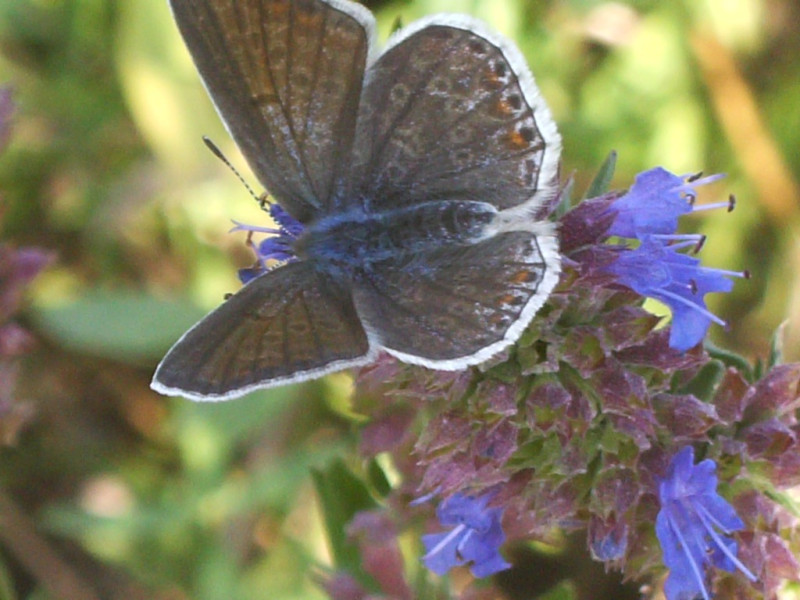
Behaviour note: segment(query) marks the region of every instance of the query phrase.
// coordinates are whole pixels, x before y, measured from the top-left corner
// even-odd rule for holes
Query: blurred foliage
[[[163,0],[6,0],[0,3],[0,82],[13,85],[18,106],[11,143],[0,157],[3,240],[54,250],[59,261],[36,281],[24,322],[40,339],[39,349],[27,359],[17,395],[36,408],[15,446],[3,448],[0,466],[0,598],[191,598],[196,600],[324,597],[307,574],[331,563],[310,474],[315,469],[318,488],[329,494],[332,474],[326,470],[336,457],[356,456],[358,416],[349,410],[347,376],[263,392],[223,405],[200,405],[158,396],[147,388],[153,368],[168,346],[190,324],[238,286],[234,269],[251,261],[242,234],[229,235],[230,219],[258,224],[263,214],[232,174],[199,141],[204,133],[212,138],[250,182],[254,181],[208,100]],[[752,271],[752,281],[738,283],[733,294],[711,299],[711,309],[731,322],[730,331],[714,330],[714,342],[753,357],[769,357],[773,331],[785,320],[782,351],[790,359],[800,358],[800,247],[798,243],[800,148],[800,8],[794,0],[705,0],[602,2],[594,0],[383,0],[369,3],[377,15],[382,40],[398,25],[435,12],[467,12],[483,19],[519,43],[564,135],[563,176],[574,174],[576,190],[583,191],[611,149],[618,151],[613,187],[627,187],[636,173],[658,164],[676,172],[725,172],[730,176],[706,190],[700,202],[738,195],[738,209],[730,215],[712,213],[691,222],[709,235],[702,259],[711,266]],[[351,459],[346,467],[362,474],[369,467]]]

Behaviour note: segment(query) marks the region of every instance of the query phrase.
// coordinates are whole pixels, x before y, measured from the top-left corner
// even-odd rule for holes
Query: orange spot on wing
[[[511,281],[518,284],[530,282],[535,281],[536,277],[535,273],[529,270],[521,270],[511,276]]]
[[[502,88],[504,84],[498,76],[491,70],[484,71],[484,76],[481,82],[483,88],[487,90],[492,91]]]
[[[514,131],[507,135],[507,140],[509,144],[512,148],[516,150],[520,150],[524,149],[528,146],[528,142],[525,138],[519,131]]]
[[[488,319],[490,323],[495,326],[503,325],[506,320],[506,316],[501,313],[493,313]]]
[[[503,305],[509,305],[514,303],[515,301],[515,296],[511,294],[504,294],[499,300],[500,304]]]
[[[509,116],[513,114],[513,108],[509,102],[503,99],[499,99],[494,106],[494,111],[496,115],[503,116]]]

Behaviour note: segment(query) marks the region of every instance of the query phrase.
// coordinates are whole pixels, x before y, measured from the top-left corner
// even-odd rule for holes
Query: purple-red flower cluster
[[[341,568],[323,582],[332,599],[413,598],[420,577],[409,572],[421,565],[437,575],[447,575],[455,567],[466,567],[479,579],[512,567],[504,556],[506,543],[520,540],[554,542],[553,531],[585,531],[590,555],[635,581],[654,581],[668,569],[665,591],[668,600],[709,599],[716,593],[748,600],[773,596],[782,579],[797,576],[800,528],[787,511],[748,482],[752,472],[778,489],[800,484],[800,423],[800,365],[774,365],[764,373],[748,367],[743,359],[709,355],[700,343],[711,323],[725,324],[705,307],[706,293],[732,291],[733,279],[747,274],[704,267],[692,253],[702,245],[703,236],[676,233],[679,217],[701,209],[694,202],[697,188],[720,177],[679,177],[659,168],[640,174],[628,193],[611,193],[582,202],[561,217],[562,282],[516,344],[482,367],[460,372],[437,372],[382,358],[360,372],[354,410],[371,417],[360,433],[363,456],[390,455],[400,482],[383,497],[384,507],[353,517],[347,530],[361,560],[357,568]],[[279,262],[292,260],[292,248],[304,229],[276,205],[268,206],[276,228],[242,226],[257,257],[255,266],[240,273],[245,283]],[[396,537],[419,521],[420,505],[409,497],[443,497],[435,512],[441,530],[423,534],[420,561],[405,561]],[[656,298],[672,310],[672,327],[658,329],[660,319],[642,307],[642,297]],[[702,448],[708,458],[694,465],[693,448]],[[468,588],[478,597],[492,586]],[[253,234],[272,236],[254,244]],[[701,208],[732,207],[732,201]]]

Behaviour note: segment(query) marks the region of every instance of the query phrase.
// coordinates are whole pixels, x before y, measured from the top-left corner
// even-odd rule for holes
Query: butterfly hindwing
[[[357,281],[354,295],[358,309],[365,323],[376,332],[386,350],[405,361],[439,369],[455,370],[486,360],[516,340],[557,282],[559,266],[555,237],[544,225],[539,233],[520,231],[501,233],[471,246],[442,248],[400,260],[387,260],[364,271]]]
[[[254,389],[304,380],[347,367],[369,362],[374,354],[370,342],[356,312],[348,289],[309,262],[294,262],[268,272],[254,279],[191,329],[175,344],[160,364],[154,377],[153,387],[164,393],[206,400],[220,400],[238,396]]]

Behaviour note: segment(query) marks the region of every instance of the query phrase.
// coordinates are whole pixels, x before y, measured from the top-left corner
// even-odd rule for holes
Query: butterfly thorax
[[[342,267],[357,267],[419,253],[429,249],[472,244],[486,237],[488,228],[498,213],[496,208],[487,203],[468,201],[437,201],[371,214],[359,209],[323,218],[307,227],[305,233],[297,240],[294,249],[298,258],[317,260],[335,264]]]

